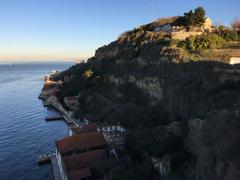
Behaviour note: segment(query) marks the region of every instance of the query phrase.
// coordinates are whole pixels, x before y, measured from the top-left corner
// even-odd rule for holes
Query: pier
[[[78,128],[79,126],[73,117],[71,117],[67,111],[68,110],[65,110],[61,103],[58,100],[55,96],[52,96],[47,99],[47,104],[53,107],[60,113],[62,118],[60,119],[64,119],[66,123],[71,124],[73,124],[77,126]]]
[[[60,120],[64,119],[63,116],[59,115],[55,116],[49,116],[45,118],[45,121],[49,121]]]
[[[39,166],[46,164],[51,163],[51,157],[56,155],[55,154],[55,153],[51,154],[48,154],[39,156],[37,161]]]

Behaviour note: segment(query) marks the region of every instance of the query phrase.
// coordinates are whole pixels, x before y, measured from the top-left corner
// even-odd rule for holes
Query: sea
[[[38,166],[37,160],[40,155],[51,153],[55,151],[55,141],[68,135],[69,128],[64,121],[56,121],[46,122],[45,119],[46,116],[56,115],[58,113],[53,109],[44,107],[41,100],[37,99],[44,82],[42,77],[48,74],[55,70],[65,70],[75,63],[55,62],[53,63],[0,63],[0,180],[53,180],[53,176],[50,164],[41,166]]]

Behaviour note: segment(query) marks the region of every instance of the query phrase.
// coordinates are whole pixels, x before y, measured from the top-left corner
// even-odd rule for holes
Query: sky
[[[161,17],[168,17],[177,15],[181,15],[185,12],[200,6],[204,7],[209,17],[216,23],[221,23],[225,25],[230,25],[234,18],[240,17],[240,0],[147,0],[0,0],[0,61],[71,61],[81,59],[85,59],[94,55],[96,49],[117,39],[121,33],[143,24],[145,24]]]

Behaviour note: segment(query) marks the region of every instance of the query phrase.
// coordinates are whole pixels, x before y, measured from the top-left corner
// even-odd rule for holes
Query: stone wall
[[[184,40],[189,37],[192,36],[200,35],[204,32],[184,32],[180,31],[182,32],[174,32],[170,33],[172,39],[183,40]]]

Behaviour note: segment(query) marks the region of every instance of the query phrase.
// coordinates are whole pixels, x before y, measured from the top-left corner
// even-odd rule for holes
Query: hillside
[[[154,22],[124,33],[115,41],[96,50],[95,56],[91,58],[85,63],[80,63],[61,73],[56,79],[61,79],[64,83],[60,90],[59,99],[63,101],[63,97],[70,96],[79,96],[80,108],[75,115],[100,124],[120,124],[126,128],[129,133],[126,138],[123,153],[132,159],[133,164],[125,171],[123,167],[117,170],[113,168],[112,173],[113,179],[158,179],[160,174],[162,179],[190,179],[207,180],[218,179],[227,180],[240,179],[240,155],[237,151],[240,147],[239,143],[240,133],[239,110],[240,106],[240,65],[229,65],[231,57],[240,57],[239,41],[240,37],[240,32],[229,29],[214,28],[210,32],[197,26],[197,30],[185,30],[182,34],[202,30],[198,35],[192,35],[183,40],[175,39],[171,36],[172,32],[156,31],[154,29],[165,24],[175,23],[179,16],[171,18],[161,19]],[[161,170],[157,173],[158,168],[153,168],[154,163],[150,163],[153,156],[165,169],[165,173]],[[235,33],[234,37],[225,35]]]

